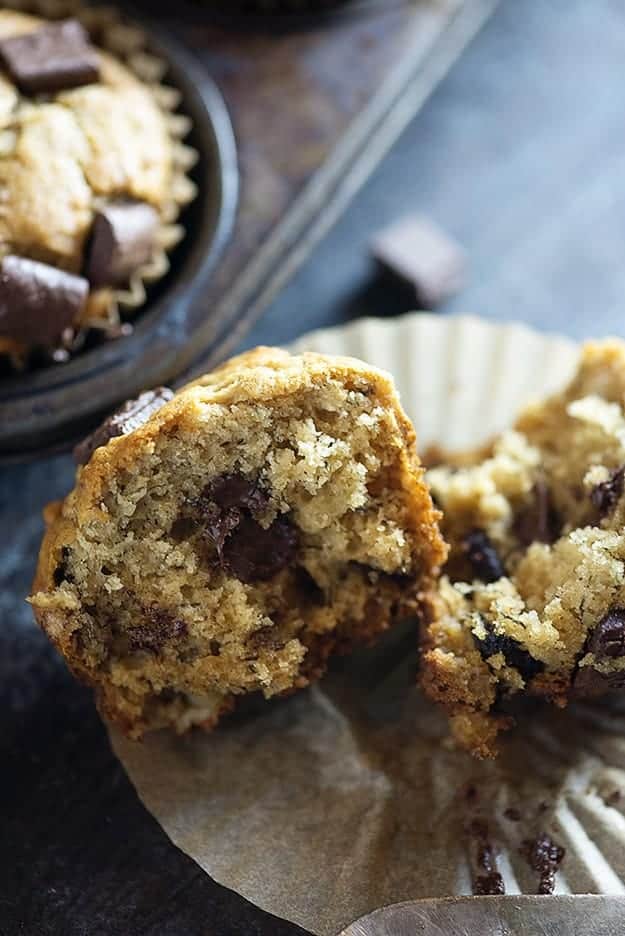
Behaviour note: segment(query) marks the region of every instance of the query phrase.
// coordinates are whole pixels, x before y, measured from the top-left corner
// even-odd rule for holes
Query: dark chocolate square
[[[80,23],[74,19],[58,22],[48,23],[29,33],[0,39],[0,58],[20,90],[27,94],[49,94],[95,82],[99,77],[99,59],[96,50],[90,43],[88,35]]]

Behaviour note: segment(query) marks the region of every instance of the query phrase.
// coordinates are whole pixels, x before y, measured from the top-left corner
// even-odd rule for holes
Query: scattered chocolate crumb
[[[499,895],[505,893],[505,885],[502,876],[497,869],[496,849],[489,837],[489,828],[487,822],[481,819],[474,819],[469,826],[469,833],[477,839],[475,857],[475,866],[479,872],[474,876],[473,889],[476,895]]]
[[[565,856],[565,849],[559,845],[546,833],[542,833],[534,839],[523,841],[520,851],[532,869],[539,874],[538,895],[548,895],[553,893],[555,886],[555,878],[557,871]]]
[[[529,546],[532,542],[553,543],[558,537],[562,527],[562,520],[553,505],[549,488],[544,481],[538,480],[532,490],[532,501],[526,508],[517,515],[514,525],[514,533],[523,546]]]
[[[590,497],[593,504],[597,509],[601,518],[603,518],[613,510],[623,493],[625,482],[625,466],[622,466],[611,473],[607,480],[596,485],[590,492]]]
[[[613,791],[604,798],[604,802],[608,805],[613,806],[619,803],[621,800],[622,795],[620,790],[616,789]]]
[[[505,886],[502,875],[498,872],[492,872],[486,875],[480,875],[476,877],[474,884],[474,895],[501,895],[505,894]]]
[[[174,618],[167,610],[156,607],[152,607],[144,610],[142,623],[134,627],[130,634],[130,641],[131,649],[135,651],[143,651],[157,654],[167,642],[176,638],[183,636],[187,633],[187,622]]]
[[[521,821],[522,817],[521,811],[514,807],[508,807],[504,812],[504,816],[511,821],[516,822]]]
[[[469,784],[465,787],[464,794],[465,799],[469,803],[476,802],[479,797],[479,793],[476,786],[473,784]]]
[[[506,635],[495,634],[492,630],[487,629],[485,638],[480,638],[473,634],[474,640],[482,656],[485,660],[499,653],[503,654],[507,665],[518,670],[526,683],[543,671],[544,665],[541,661],[537,660],[514,639]]]
[[[494,545],[485,531],[480,529],[474,529],[465,538],[462,545],[473,570],[474,576],[485,583],[492,583],[505,576],[505,568]]]

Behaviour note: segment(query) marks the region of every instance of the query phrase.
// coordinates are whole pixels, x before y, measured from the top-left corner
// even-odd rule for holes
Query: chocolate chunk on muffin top
[[[507,698],[524,693],[546,697],[562,706],[571,698],[625,688],[625,521],[625,342],[608,341],[585,346],[576,376],[564,391],[524,409],[513,430],[503,433],[488,451],[460,457],[427,473],[432,492],[444,515],[443,531],[451,545],[450,560],[439,590],[439,617],[428,628],[423,675],[425,690],[447,708],[455,735],[466,746],[484,757],[494,753],[497,732],[511,723],[504,710]]]
[[[383,632],[399,613],[419,610],[446,555],[416,452],[414,434],[387,375],[352,359],[260,349],[236,358],[167,399],[162,389],[117,413],[77,454],[81,462],[75,487],[63,503],[50,506],[32,600],[38,620],[78,676],[95,687],[99,708],[133,738],[162,725],[183,731],[195,724],[211,725],[241,695],[258,691],[268,697],[302,687],[323,672],[328,654]]]
[[[0,210],[0,351],[23,355],[33,348],[48,348],[70,340],[87,323],[107,320],[115,304],[114,290],[127,285],[157,249],[158,226],[169,218],[172,208],[173,146],[166,115],[160,108],[152,90],[108,52],[95,48],[81,24],[74,20],[51,22],[6,9],[0,10],[0,187],[3,195]],[[61,330],[48,321],[38,284],[52,281],[63,284],[55,293],[55,317],[64,324]],[[13,307],[19,287],[26,319],[20,323]],[[76,279],[80,279],[84,302],[76,303]],[[36,269],[24,261],[40,264]]]

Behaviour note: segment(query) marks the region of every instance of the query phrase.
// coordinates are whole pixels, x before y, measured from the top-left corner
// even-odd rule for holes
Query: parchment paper
[[[224,721],[216,732],[178,738],[162,732],[137,745],[113,733],[112,742],[141,798],[174,842],[215,879],[263,908],[323,936],[333,936],[354,919],[382,905],[406,899],[472,893],[481,828],[493,850],[508,893],[535,893],[539,881],[520,851],[522,841],[546,831],[567,850],[555,891],[625,893],[625,816],[625,712],[603,703],[562,713],[538,705],[524,714],[524,727],[506,739],[498,762],[479,763],[450,746],[443,716],[422,698],[414,683],[417,666],[415,623],[406,622],[375,648],[333,663],[329,674],[318,686],[285,700],[257,704]],[[353,351],[387,367],[394,357],[408,409],[419,427],[419,399],[410,395],[410,380],[401,364],[444,356],[448,367],[439,392],[456,402],[443,405],[466,421],[458,402],[471,375],[454,345],[469,338],[482,373],[494,362],[501,373],[501,354],[523,359],[523,342],[532,344],[531,376],[513,372],[519,392],[509,394],[513,413],[529,385],[538,392],[569,370],[575,355],[569,343],[560,346],[552,339],[465,319],[443,322],[421,315],[418,322],[404,321],[401,328],[363,322],[342,334],[312,336],[308,346]],[[474,433],[485,436],[495,424],[474,377],[468,398],[475,400]],[[502,417],[500,393],[493,402],[499,421]]]

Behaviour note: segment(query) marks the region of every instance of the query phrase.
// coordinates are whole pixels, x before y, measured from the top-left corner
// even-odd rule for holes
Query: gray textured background
[[[625,50],[625,6],[621,0],[503,0],[500,8],[341,220],[255,328],[245,344],[284,342],[311,328],[345,321],[363,314],[393,315],[407,310],[405,297],[389,293],[374,277],[365,249],[370,233],[407,210],[427,212],[465,245],[471,262],[468,288],[440,313],[466,312],[502,319],[521,319],[542,329],[562,331],[577,337],[623,332],[622,304],[625,293],[625,128],[623,101]],[[158,933],[273,934],[298,932],[294,927],[278,923],[212,883],[174,849],[143,810],[111,754],[87,693],[74,685],[34,625],[25,602],[41,531],[40,508],[72,486],[73,464],[65,457],[0,471],[0,512],[3,541],[0,559],[0,782],[1,804],[0,934]]]

